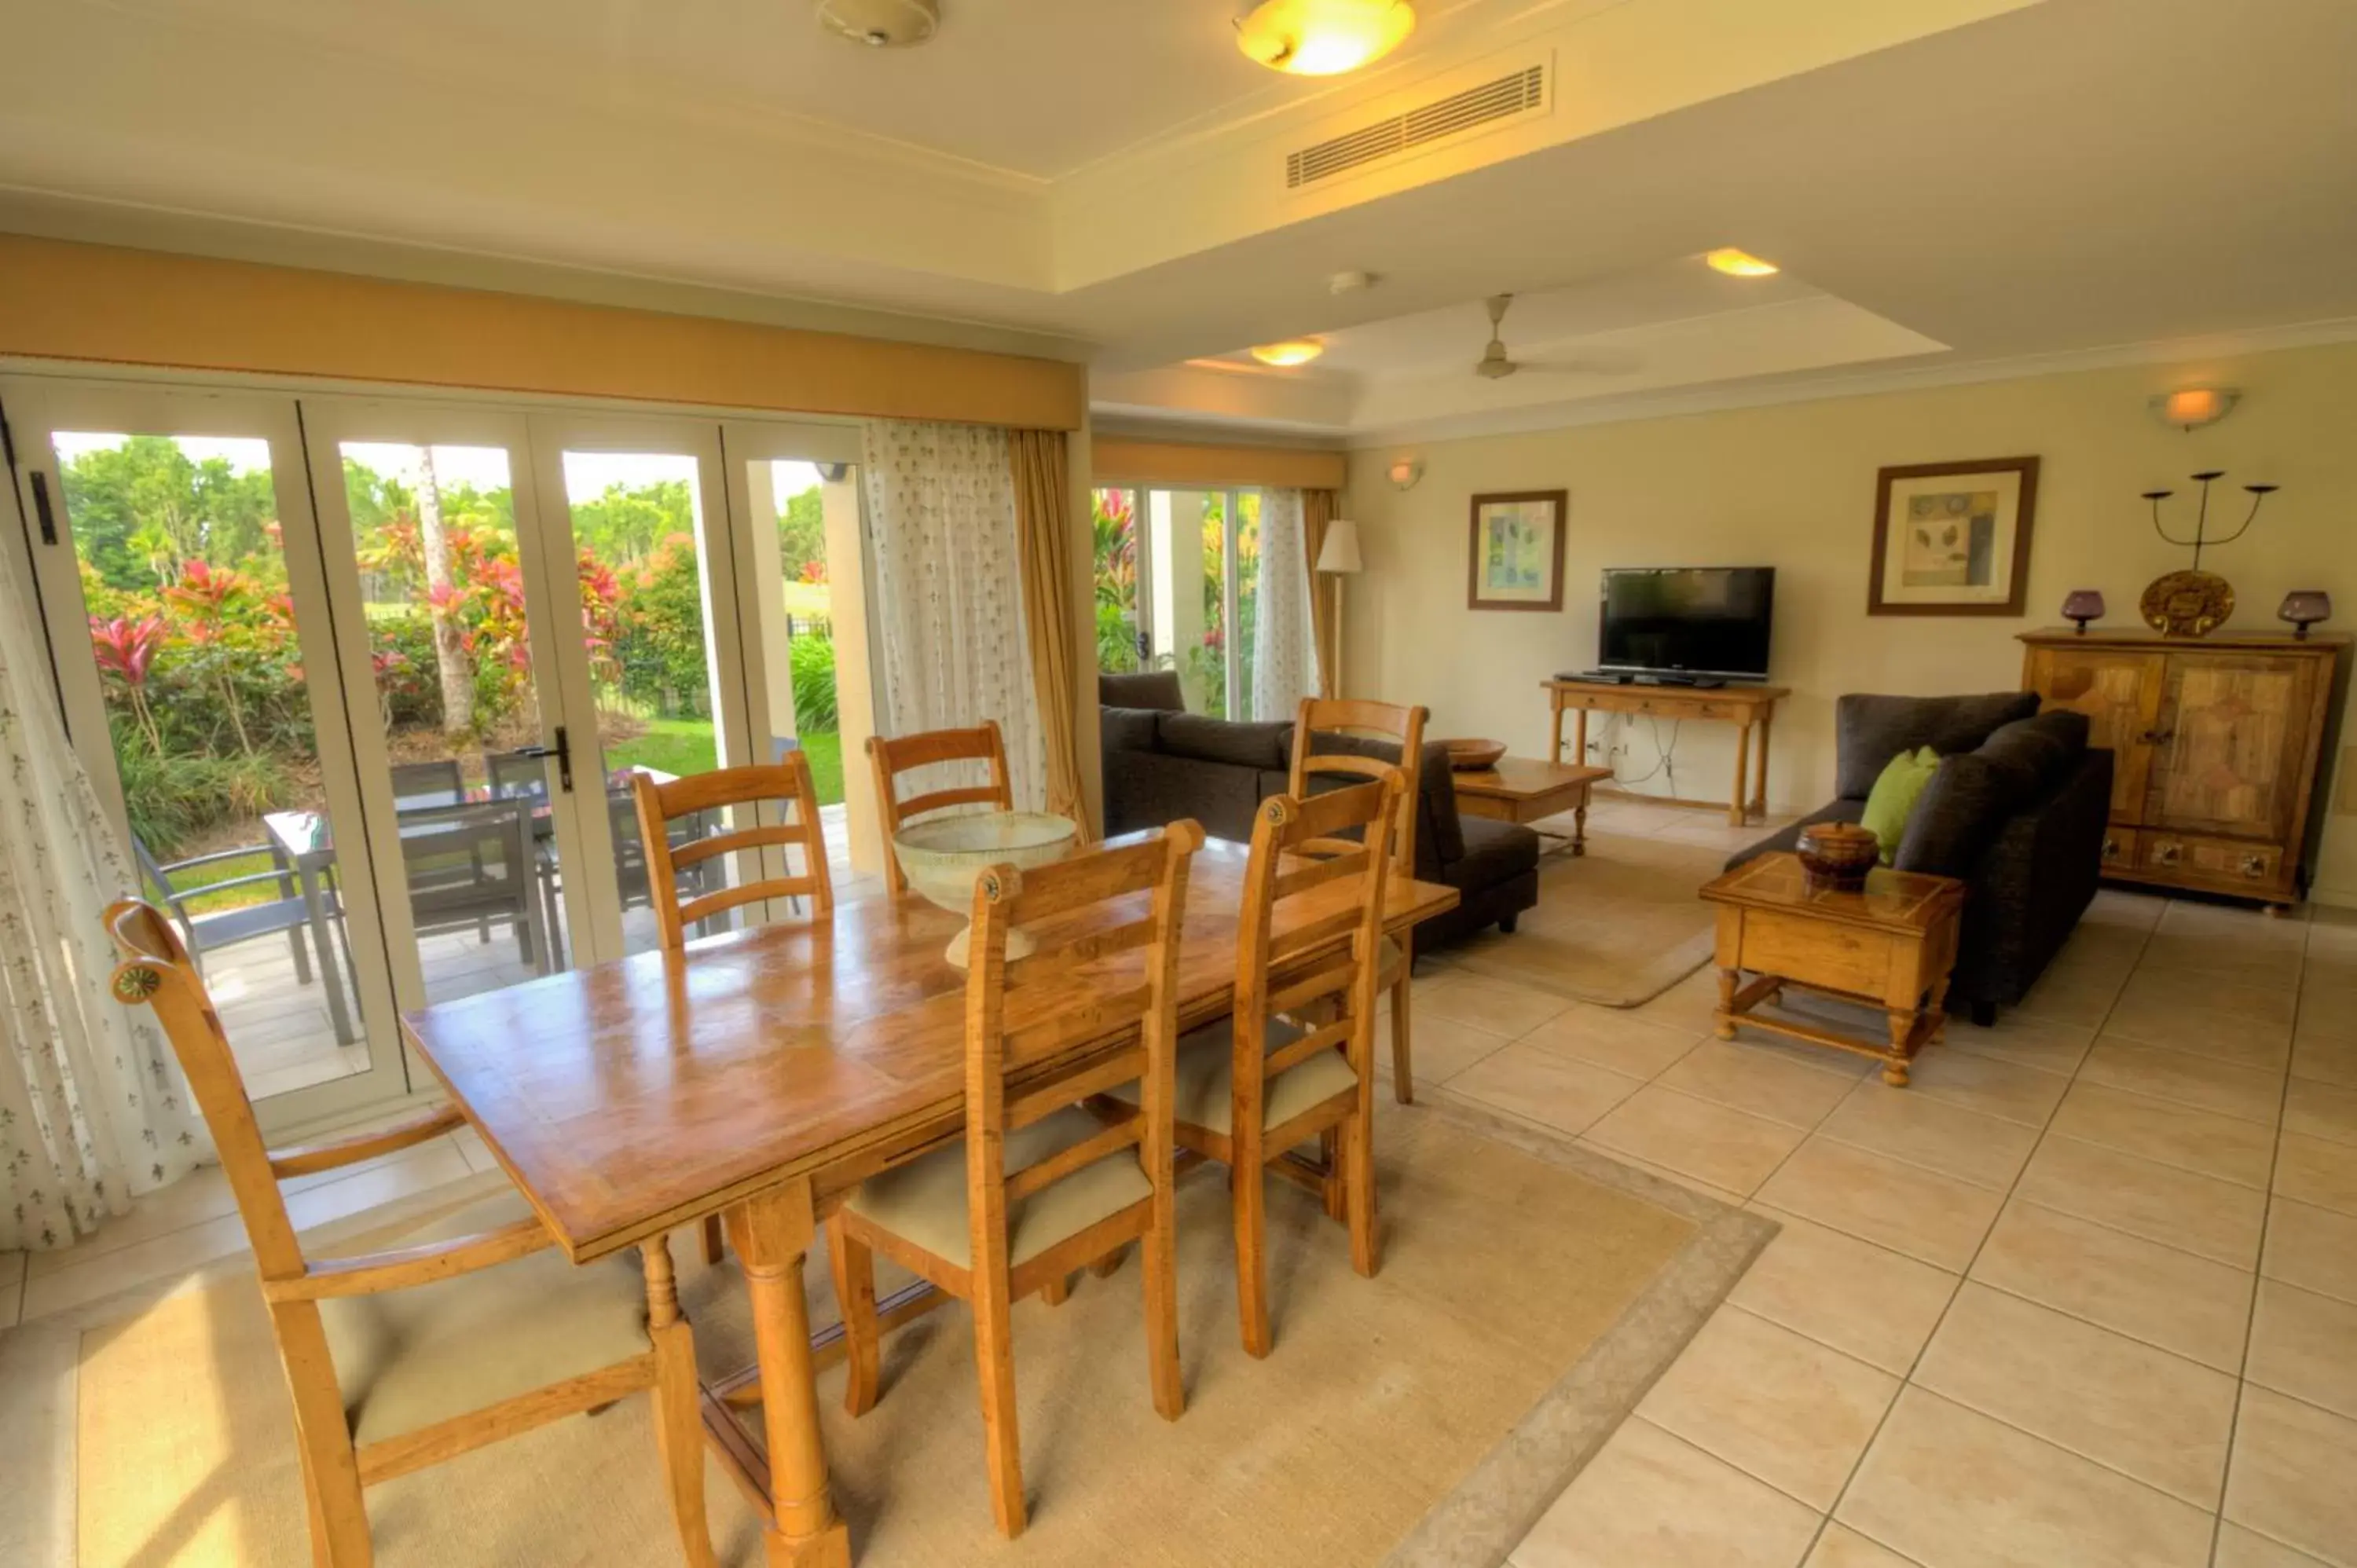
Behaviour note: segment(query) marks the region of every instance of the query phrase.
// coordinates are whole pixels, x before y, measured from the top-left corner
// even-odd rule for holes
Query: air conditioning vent
[[[1545,103],[1545,66],[1535,65],[1362,128],[1287,155],[1286,187],[1292,190],[1495,123],[1543,109]]]

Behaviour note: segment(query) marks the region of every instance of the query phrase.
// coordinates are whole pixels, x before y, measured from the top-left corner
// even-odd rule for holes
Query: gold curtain
[[[1332,489],[1311,489],[1303,490],[1304,538],[1309,573],[1313,643],[1317,652],[1319,695],[1330,697],[1335,691],[1335,673],[1340,652],[1332,643],[1331,580],[1319,575],[1317,568],[1328,526],[1336,513],[1337,495]]]
[[[1079,669],[1071,580],[1071,530],[1067,437],[1060,431],[1012,430],[1009,440],[1024,603],[1036,703],[1046,756],[1048,810],[1079,823],[1083,839],[1090,834],[1076,749],[1074,721]]]

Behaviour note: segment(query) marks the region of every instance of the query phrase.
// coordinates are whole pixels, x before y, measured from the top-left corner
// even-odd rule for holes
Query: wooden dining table
[[[965,976],[943,957],[962,918],[911,897],[842,904],[826,923],[779,922],[532,981],[405,1014],[404,1032],[572,1261],[585,1263],[719,1212],[748,1283],[758,1366],[704,1393],[705,1437],[760,1514],[771,1568],[837,1568],[852,1561],[847,1532],[831,1500],[814,1392],[815,1360],[802,1279],[817,1224],[861,1181],[960,1136],[963,1129]],[[1247,848],[1213,839],[1193,859],[1178,962],[1180,1026],[1210,1023],[1232,1012],[1237,983],[1236,942]],[[1458,903],[1451,887],[1396,877],[1387,884],[1383,928],[1394,934]],[[1347,903],[1351,885],[1338,881],[1280,905],[1279,927],[1318,919]],[[1135,1030],[1083,1040],[1038,1068],[1059,1072],[1125,1045]],[[733,1387],[762,1407],[762,1432],[748,1431],[728,1394]]]

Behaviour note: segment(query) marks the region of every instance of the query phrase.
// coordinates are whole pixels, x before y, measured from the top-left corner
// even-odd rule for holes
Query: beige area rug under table
[[[1540,863],[1540,903],[1522,916],[1512,935],[1491,930],[1438,954],[1452,966],[1603,1006],[1630,1009],[1651,1000],[1710,961],[1714,949],[1714,910],[1698,897],[1699,888],[1722,871],[1727,852],[1674,841],[1591,832],[1586,856],[1546,855]]]
[[[1351,1273],[1345,1236],[1305,1193],[1271,1182],[1269,1248],[1276,1349],[1256,1363],[1239,1346],[1225,1187],[1216,1166],[1193,1175],[1180,1191],[1180,1327],[1189,1409],[1174,1423],[1151,1411],[1135,1256],[1109,1278],[1082,1277],[1066,1305],[1018,1305],[1015,1354],[1031,1529],[1014,1544],[996,1536],[986,1502],[969,1318],[953,1304],[888,1338],[881,1403],[856,1422],[840,1412],[841,1369],[819,1380],[834,1483],[862,1565],[898,1568],[1001,1562],[1039,1567],[1497,1564],[1731,1287],[1774,1227],[1551,1137],[1456,1108],[1386,1106],[1379,1128],[1384,1259],[1372,1282]],[[164,1299],[79,1315],[75,1562],[88,1568],[173,1564],[300,1565],[309,1560],[285,1386],[249,1265],[223,1262]],[[637,1397],[369,1490],[380,1564],[661,1564],[679,1560],[657,1478],[647,1402]],[[673,1242],[708,1378],[751,1359],[743,1294],[732,1266],[707,1272],[686,1232]],[[708,1490],[722,1563],[759,1562],[755,1519],[716,1467]],[[349,1246],[380,1246],[447,1202],[353,1234]],[[832,1321],[823,1257],[812,1256],[814,1321]],[[448,1190],[471,1197],[495,1176]]]

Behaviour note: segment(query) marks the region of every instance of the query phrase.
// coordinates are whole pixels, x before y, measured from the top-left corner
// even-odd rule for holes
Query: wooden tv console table
[[[1566,711],[1577,713],[1576,743],[1577,761],[1587,760],[1587,718],[1590,712],[1650,715],[1666,719],[1727,722],[1738,727],[1733,789],[1727,809],[1730,824],[1742,825],[1753,812],[1764,815],[1771,720],[1776,703],[1789,693],[1787,688],[1738,683],[1710,688],[1556,679],[1542,682],[1553,706],[1551,760],[1561,761]],[[1759,730],[1756,772],[1751,762],[1751,731]]]

